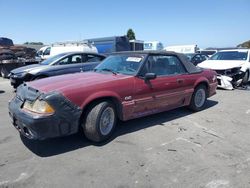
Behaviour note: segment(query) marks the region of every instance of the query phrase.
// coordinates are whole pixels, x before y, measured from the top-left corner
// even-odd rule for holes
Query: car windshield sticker
[[[143,59],[139,57],[128,57],[126,60],[126,61],[139,62]]]

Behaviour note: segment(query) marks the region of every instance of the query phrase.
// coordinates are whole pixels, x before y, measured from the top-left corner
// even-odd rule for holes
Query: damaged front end
[[[245,72],[241,71],[241,67],[236,67],[238,68],[234,68],[225,70],[215,70],[217,74],[217,77],[218,87],[221,88],[229,90],[233,90],[233,89],[238,87],[241,86],[243,78],[245,74]]]
[[[69,135],[78,132],[79,120],[82,112],[81,108],[77,106],[71,102],[61,94],[59,92],[55,92],[43,93],[25,84],[23,84],[17,88],[16,96],[9,102],[9,114],[11,118],[12,122],[15,127],[21,134],[30,139],[44,140],[44,139],[63,136]]]

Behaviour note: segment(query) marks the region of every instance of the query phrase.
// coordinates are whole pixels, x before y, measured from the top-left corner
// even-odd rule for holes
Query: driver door
[[[165,110],[174,108],[182,105],[184,101],[184,88],[186,80],[185,81],[185,76],[187,72],[179,59],[175,56],[171,55],[167,56],[157,55],[149,56],[147,61],[140,73],[141,78],[137,78],[135,82],[135,93],[134,98],[135,106],[134,110],[135,116],[141,116],[156,113]],[[146,73],[154,73],[157,75],[156,79],[150,80],[146,80],[142,79]]]

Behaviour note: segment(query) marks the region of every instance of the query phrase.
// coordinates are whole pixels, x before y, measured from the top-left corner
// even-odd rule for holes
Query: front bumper
[[[11,118],[12,123],[14,126],[21,134],[30,139],[35,139],[42,140],[48,138],[56,137],[69,134],[70,132],[66,130],[69,129],[69,125],[61,126],[59,121],[58,121],[56,117],[52,116],[45,117],[41,116],[34,116],[24,111],[20,108],[20,104],[22,104],[23,103],[16,98],[10,102],[9,107],[9,114]]]
[[[217,72],[217,76],[218,88],[221,88],[229,90],[234,90],[232,89],[236,88],[242,84],[242,80],[245,74],[245,72],[240,71],[230,74],[221,74],[216,71]]]
[[[10,84],[15,88],[16,88],[20,85],[26,81],[29,81],[30,79],[30,75],[26,74],[27,73],[19,74],[14,74],[12,71],[9,75],[10,80]]]
[[[14,78],[10,76],[10,81],[11,87],[12,85],[15,89],[16,88],[24,82],[24,80],[19,78]]]
[[[218,88],[221,88],[229,90],[233,90],[234,86],[233,88],[232,80],[233,80],[231,77],[222,75],[219,75],[217,76]]]
[[[39,93],[39,91],[37,95],[30,93],[29,86],[20,85],[22,86],[18,87],[17,94],[9,103],[9,114],[11,118],[12,123],[17,130],[24,136],[30,139],[41,140],[56,137],[64,136],[76,133],[78,130],[79,123],[79,119],[81,114],[81,109],[73,104],[60,94],[56,93],[51,93],[46,95]],[[55,109],[55,113],[53,115],[45,116],[28,112],[22,109],[22,106],[25,100],[29,100],[33,98],[34,101],[38,98],[42,98],[48,102],[49,102],[51,106]]]

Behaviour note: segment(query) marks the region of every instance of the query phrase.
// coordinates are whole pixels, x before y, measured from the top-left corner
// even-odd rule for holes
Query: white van
[[[42,60],[47,59],[58,54],[66,52],[82,52],[93,53],[97,53],[97,48],[91,44],[84,42],[67,42],[63,43],[57,43],[53,44],[50,46],[43,47],[43,48],[39,50],[39,51],[41,50],[42,52],[42,54],[40,56]]]
[[[36,60],[41,61],[42,59],[42,58],[44,51],[50,46],[45,46],[41,48],[36,52],[36,58],[35,56]]]
[[[196,53],[198,49],[197,45],[195,44],[193,45],[185,45],[171,46],[165,47],[164,50],[169,51],[173,51],[179,53]]]
[[[145,42],[144,43],[144,50],[163,50],[164,47],[162,43],[158,41],[147,41]]]

